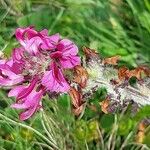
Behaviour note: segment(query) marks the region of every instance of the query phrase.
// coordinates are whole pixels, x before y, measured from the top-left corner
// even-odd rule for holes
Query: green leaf
[[[145,118],[150,116],[150,106],[146,105],[148,106],[143,106],[139,111],[134,118],[136,121],[139,121]]]
[[[127,135],[129,133],[133,126],[133,121],[129,118],[125,117],[119,122],[118,126],[119,124],[118,133],[120,135]]]
[[[109,130],[112,126],[114,123],[114,115],[110,114],[104,114],[101,119],[100,122],[101,127],[107,130]]]

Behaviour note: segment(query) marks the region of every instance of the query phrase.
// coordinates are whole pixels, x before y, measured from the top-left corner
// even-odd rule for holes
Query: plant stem
[[[4,115],[0,113],[0,118],[1,118],[7,121],[12,124],[25,128],[26,128],[34,132],[35,133],[49,144],[54,148],[56,149],[60,149],[58,147],[43,135],[38,131],[31,127],[22,123],[17,122],[11,119],[6,116],[4,116]]]

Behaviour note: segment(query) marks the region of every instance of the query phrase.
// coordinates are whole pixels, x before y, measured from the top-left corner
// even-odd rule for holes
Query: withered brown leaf
[[[77,91],[75,88],[71,87],[69,91],[69,94],[71,98],[72,103],[75,108],[79,108],[77,107],[81,106],[82,102],[82,97],[81,92]]]
[[[143,71],[141,69],[137,68],[132,70],[129,72],[129,78],[134,77],[136,77],[139,81],[141,78],[141,74]]]
[[[117,55],[109,58],[106,58],[103,60],[103,64],[106,64],[117,65],[117,63],[121,56]]]
[[[85,88],[88,78],[88,73],[84,67],[78,65],[78,66],[75,67],[75,73],[74,82],[78,83],[81,87],[81,88]]]
[[[125,79],[129,79],[133,77],[135,77],[139,80],[143,79],[142,78],[142,73],[146,75],[147,76],[149,76],[150,74],[150,69],[149,68],[144,66],[140,66],[132,70],[130,70],[126,67],[125,66],[120,68],[119,67],[118,73],[118,77],[120,81],[119,82]]]
[[[119,68],[118,73],[118,77],[120,81],[124,80],[124,79],[129,77],[129,69],[127,67],[123,66],[124,67]]]
[[[110,104],[110,100],[108,98],[99,103],[101,107],[101,110],[106,114],[110,113],[108,112],[108,108]]]
[[[143,121],[139,123],[138,127],[138,131],[136,135],[136,142],[139,143],[143,143],[143,141],[145,137],[145,135],[146,125]]]
[[[148,76],[149,76],[150,72],[150,71],[148,67],[141,66],[139,67],[138,67],[134,69],[129,72],[129,78],[134,77],[135,77],[139,80],[143,79],[142,78],[142,73],[143,73]]]
[[[72,109],[74,114],[77,116],[81,113],[83,109],[83,105],[84,105],[82,101],[82,97],[81,92],[77,91],[75,88],[71,87],[69,92],[69,96],[70,95],[73,107],[73,109]]]
[[[83,48],[82,48],[84,53],[86,57],[86,58],[95,57],[99,57],[99,53],[94,50],[95,49],[91,49],[89,48],[84,46]]]
[[[83,110],[84,106],[84,104],[83,104],[77,108],[73,108],[73,113],[77,116],[79,116]]]

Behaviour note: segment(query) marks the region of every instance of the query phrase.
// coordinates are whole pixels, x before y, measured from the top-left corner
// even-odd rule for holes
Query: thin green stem
[[[4,115],[0,113],[0,118],[1,118],[7,121],[12,124],[25,128],[27,128],[29,130],[33,131],[35,133],[49,144],[54,148],[56,149],[60,149],[58,147],[43,135],[38,131],[31,127],[22,123],[18,122],[15,121],[11,119],[6,116],[4,116]]]

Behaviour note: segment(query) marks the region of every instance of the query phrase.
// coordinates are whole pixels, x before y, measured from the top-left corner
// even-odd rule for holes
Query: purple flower
[[[67,39],[61,39],[59,34],[56,34],[49,37],[47,29],[38,32],[32,27],[25,28],[18,28],[16,31],[16,37],[21,45],[21,47],[13,49],[12,56],[9,60],[0,60],[0,86],[9,86],[11,89],[8,95],[10,97],[16,97],[16,102],[10,106],[17,109],[23,109],[23,111],[20,115],[20,120],[25,120],[32,116],[41,106],[41,102],[42,96],[48,92],[50,93],[55,92],[59,93],[62,92],[64,93],[69,91],[70,87],[68,83],[63,74],[64,71],[63,68],[72,68],[75,66],[80,64],[80,59],[78,55],[77,57],[78,50],[77,46],[71,41]]]
[[[57,59],[63,68],[73,68],[75,66],[80,64],[80,59],[77,55],[78,51],[78,47],[71,41],[67,39],[62,39],[64,40],[60,40],[57,45],[56,49],[58,49],[55,52],[51,53],[51,58],[53,59]]]

